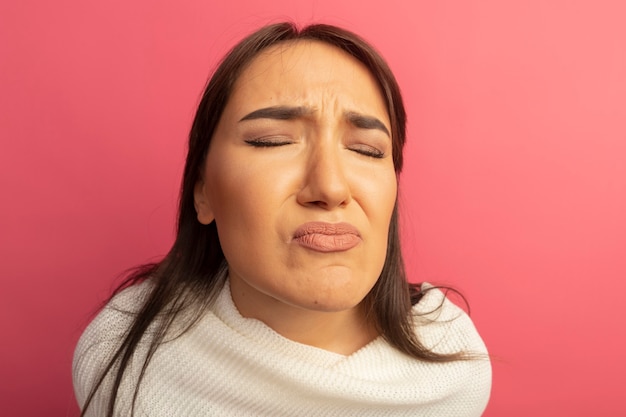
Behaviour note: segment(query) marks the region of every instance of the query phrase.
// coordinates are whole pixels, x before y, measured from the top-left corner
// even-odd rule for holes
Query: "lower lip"
[[[360,243],[361,239],[358,235],[352,234],[330,234],[332,235],[317,233],[310,233],[296,238],[293,240],[302,246],[309,249],[320,252],[337,252],[350,250]]]

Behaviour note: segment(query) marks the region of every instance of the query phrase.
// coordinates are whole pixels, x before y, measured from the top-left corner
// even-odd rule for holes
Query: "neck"
[[[288,304],[278,300],[270,296],[251,291],[237,280],[231,280],[231,297],[240,314],[244,317],[260,320],[282,336],[293,341],[344,355],[350,355],[374,340],[378,335],[374,325],[368,321],[362,304],[340,311],[324,311],[314,310]]]

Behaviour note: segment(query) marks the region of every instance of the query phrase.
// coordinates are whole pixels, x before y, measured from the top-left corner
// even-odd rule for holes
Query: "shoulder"
[[[421,342],[432,351],[443,354],[463,353],[467,358],[442,364],[432,364],[433,380],[444,382],[455,395],[450,395],[450,405],[456,407],[465,407],[460,403],[470,404],[474,407],[479,415],[486,406],[490,395],[492,379],[492,370],[487,349],[473,322],[467,313],[451,301],[446,295],[446,290],[441,290],[427,283],[422,285],[423,296],[413,308],[416,332]]]
[[[152,282],[146,281],[127,288],[116,294],[96,316],[83,332],[75,349],[72,367],[72,372],[75,394],[81,408],[90,392],[115,353],[118,349],[132,324],[136,315],[143,305],[153,286]]]
[[[474,324],[466,312],[451,301],[447,296],[447,290],[443,290],[424,282],[421,287],[424,296],[413,307],[412,311],[416,325],[416,331],[420,337],[420,340],[433,350],[439,353],[448,353],[465,352],[473,354],[486,356],[487,349]]]

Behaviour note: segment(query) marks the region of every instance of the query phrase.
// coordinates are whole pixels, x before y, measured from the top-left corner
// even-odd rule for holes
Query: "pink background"
[[[402,86],[409,114],[409,141],[402,193],[405,250],[411,278],[455,285],[468,297],[475,321],[496,359],[492,399],[485,416],[626,416],[626,370],[624,330],[626,269],[626,9],[623,1],[582,0],[384,1],[366,5],[361,1],[311,0],[231,1],[20,1],[0,3],[0,258],[0,414],[8,416],[77,416],[70,371],[73,348],[96,305],[106,297],[122,270],[164,254],[172,241],[174,213],[187,133],[197,100],[210,70],[228,47],[254,28],[271,21],[290,19],[303,23],[322,20],[352,29],[372,41],[389,61]]]

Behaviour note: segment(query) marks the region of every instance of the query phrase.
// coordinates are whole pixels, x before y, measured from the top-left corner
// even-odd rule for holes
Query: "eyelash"
[[[245,140],[246,143],[254,147],[277,147],[294,143],[287,140],[281,140],[265,138],[259,138],[257,139],[253,139]]]
[[[246,140],[244,141],[251,146],[256,147],[278,147],[291,144],[293,142],[286,140],[280,140],[264,138],[260,138],[256,139],[252,139]],[[381,151],[375,148],[364,145],[359,146],[351,147],[346,148],[361,155],[373,158],[380,159],[384,158],[385,154]]]

